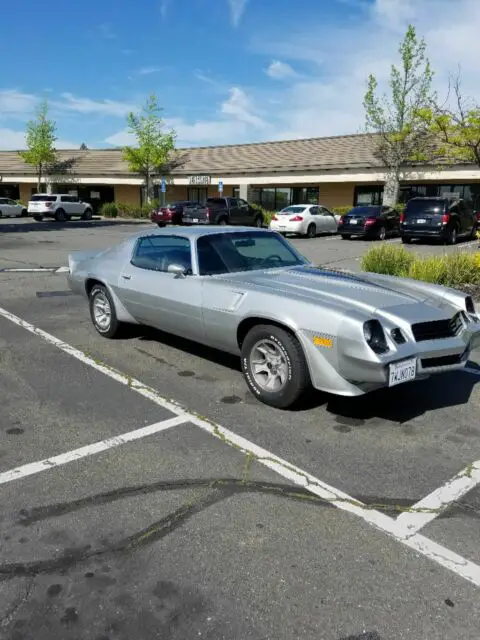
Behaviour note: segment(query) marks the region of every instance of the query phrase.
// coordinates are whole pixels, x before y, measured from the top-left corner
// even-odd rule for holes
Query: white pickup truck
[[[85,220],[91,220],[94,213],[90,204],[80,201],[76,196],[65,194],[34,194],[28,203],[28,213],[37,221],[42,221],[45,217],[54,218],[59,222],[63,222],[69,220],[73,217],[79,217]]]

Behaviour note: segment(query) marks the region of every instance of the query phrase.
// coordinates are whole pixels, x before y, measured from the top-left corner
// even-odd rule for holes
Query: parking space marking
[[[129,432],[87,445],[65,453],[21,466],[7,471],[0,474],[0,485],[64,465],[71,462],[102,452],[145,437],[156,434],[176,426],[186,423],[187,419],[183,416],[176,416]]]
[[[480,460],[469,465],[461,471],[445,484],[434,491],[412,506],[412,511],[401,514],[397,519],[397,523],[404,527],[408,533],[416,533],[430,522],[436,518],[447,508],[454,502],[460,499],[468,492],[476,487],[480,482]]]
[[[254,460],[297,485],[303,487],[310,492],[336,507],[357,516],[378,530],[472,583],[480,588],[480,566],[423,536],[417,533],[409,534],[402,523],[338,490],[285,460],[225,428],[181,407],[178,403],[163,397],[159,392],[137,380],[91,357],[74,347],[0,307],[0,316],[21,327],[82,362],[101,372],[178,416],[158,424],[172,423],[176,424],[191,423],[238,451],[247,455],[247,460]]]

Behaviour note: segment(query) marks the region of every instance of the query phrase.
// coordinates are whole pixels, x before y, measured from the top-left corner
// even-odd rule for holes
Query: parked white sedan
[[[289,206],[276,213],[272,218],[269,228],[284,234],[290,234],[301,235],[312,238],[321,233],[337,233],[338,229],[338,222],[340,218],[326,208],[320,205],[299,204]]]
[[[27,215],[27,209],[23,205],[15,203],[15,201],[8,198],[0,197],[0,218],[5,217],[21,217]]]

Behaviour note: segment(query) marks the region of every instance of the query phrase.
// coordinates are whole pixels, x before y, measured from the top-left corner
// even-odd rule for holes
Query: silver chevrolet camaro
[[[346,396],[356,396],[378,389],[425,378],[435,373],[459,369],[465,366],[472,348],[480,343],[480,321],[471,298],[458,291],[413,280],[369,273],[352,274],[314,266],[277,232],[244,227],[210,226],[167,229],[149,229],[131,236],[119,245],[100,252],[74,252],[70,254],[68,280],[70,289],[88,298],[92,322],[102,337],[115,338],[126,324],[147,325],[240,356],[244,377],[251,391],[264,403],[280,408],[293,406],[308,388]]]

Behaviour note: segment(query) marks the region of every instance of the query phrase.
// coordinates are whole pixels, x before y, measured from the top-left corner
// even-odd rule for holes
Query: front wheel
[[[22,217],[27,217],[28,213],[27,209],[22,209],[21,216]]]
[[[86,209],[82,217],[83,220],[88,220],[86,221],[92,220],[93,214],[92,210],[88,208],[89,209]]]
[[[250,330],[243,343],[241,349],[242,371],[247,384],[254,395],[265,404],[282,409],[286,409],[295,405],[310,386],[310,377],[305,357],[301,346],[296,337],[281,328],[274,325],[257,325]]]
[[[118,319],[113,301],[107,289],[102,285],[94,285],[89,296],[89,304],[91,319],[94,326],[98,333],[104,337],[109,338],[116,338],[120,333],[122,326]]]
[[[55,214],[55,218],[57,222],[65,222],[67,218],[66,217],[65,211],[62,209],[58,209]]]
[[[161,222],[157,223],[158,227],[160,228],[164,228],[166,227],[166,223],[162,223]]]

